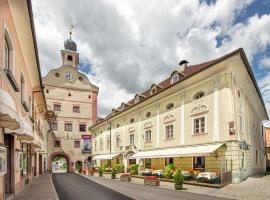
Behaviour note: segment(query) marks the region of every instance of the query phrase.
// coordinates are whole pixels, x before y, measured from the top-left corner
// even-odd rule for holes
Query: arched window
[[[201,99],[205,94],[205,92],[201,91],[199,92],[197,92],[194,96],[195,101],[197,99]]]
[[[73,61],[73,57],[70,55],[68,55],[67,58],[68,61]]]

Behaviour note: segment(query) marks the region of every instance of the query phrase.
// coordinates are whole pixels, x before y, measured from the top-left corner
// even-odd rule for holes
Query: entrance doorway
[[[42,174],[42,155],[40,153],[39,158],[39,174]]]
[[[67,173],[68,171],[68,161],[66,157],[62,156],[56,156],[52,158],[52,173]]]
[[[5,175],[5,193],[7,197],[9,193],[10,194],[14,192],[14,156],[14,136],[9,134],[5,134],[4,137],[4,143],[7,149],[7,172]]]

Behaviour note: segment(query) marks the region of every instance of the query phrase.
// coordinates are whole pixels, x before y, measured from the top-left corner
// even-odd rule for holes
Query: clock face
[[[70,81],[72,81],[74,79],[74,75],[70,72],[66,72],[65,74],[65,78]]]

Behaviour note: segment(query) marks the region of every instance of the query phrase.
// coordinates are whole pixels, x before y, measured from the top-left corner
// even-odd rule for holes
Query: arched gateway
[[[49,155],[48,160],[48,170],[51,171],[52,171],[52,163],[53,159],[57,156],[64,157],[66,159],[67,165],[67,172],[70,173],[74,172],[74,170],[72,164],[71,159],[69,155],[62,151],[56,151],[58,152],[54,152]]]

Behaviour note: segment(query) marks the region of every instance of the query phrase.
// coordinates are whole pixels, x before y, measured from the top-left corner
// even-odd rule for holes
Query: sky
[[[180,60],[188,60],[190,65],[204,62],[219,57],[240,47],[244,48],[261,91],[269,114],[270,114],[270,0],[191,0],[187,1],[181,0],[70,0],[48,0],[44,1],[32,0],[37,39],[42,75],[44,76],[51,69],[59,67],[61,63],[60,50],[64,48],[63,43],[67,39],[70,25],[74,26],[72,37],[77,44],[80,60],[79,70],[86,73],[91,82],[99,87],[98,106],[99,117],[105,117],[112,109],[133,98],[136,93],[140,93],[146,90],[154,83],[158,83],[168,77],[172,71],[177,69]]]

